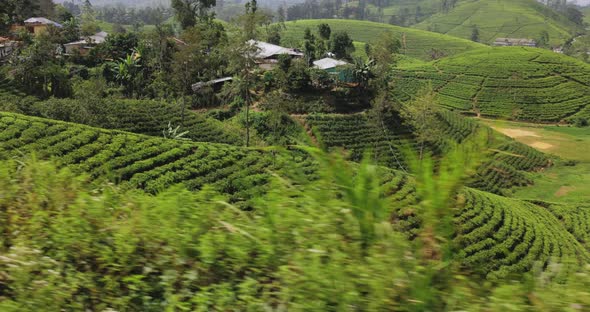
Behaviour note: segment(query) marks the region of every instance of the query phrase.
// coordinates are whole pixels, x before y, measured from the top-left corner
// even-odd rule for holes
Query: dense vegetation
[[[0,100],[0,108],[5,111],[12,111],[18,113],[93,126],[108,129],[113,129],[161,137],[169,125],[174,128],[179,127],[178,133],[189,131],[182,137],[194,141],[234,144],[239,145],[244,140],[240,134],[241,130],[200,114],[195,113],[187,108],[183,108],[181,103],[168,103],[164,101],[148,100],[135,100],[113,99],[106,100],[94,98],[86,99],[53,99],[45,101],[35,101],[30,98],[22,100],[11,97]]]
[[[2,237],[0,267],[5,273],[0,280],[0,306],[3,311],[22,311],[96,308],[141,311],[158,311],[164,308],[207,310],[213,308],[272,308],[337,310],[353,305],[362,309],[410,310],[428,308],[437,310],[456,309],[500,310],[508,304],[515,304],[514,310],[530,311],[547,304],[556,309],[574,304],[586,304],[587,275],[578,275],[565,287],[554,282],[568,280],[568,274],[588,257],[586,252],[549,212],[538,206],[467,189],[463,193],[462,208],[457,211],[457,246],[461,248],[458,257],[466,266],[494,279],[535,268],[545,272],[536,279],[534,291],[519,283],[484,285],[471,283],[458,275],[450,279],[443,290],[432,289],[428,277],[432,272],[420,268],[422,255],[387,222],[390,209],[406,210],[417,199],[400,200],[406,184],[402,175],[384,176],[397,191],[385,202],[370,191],[378,180],[371,168],[363,164],[355,183],[351,171],[355,168],[340,162],[325,168],[325,177],[305,191],[287,183],[275,181],[270,193],[255,201],[252,212],[244,212],[225,202],[226,198],[209,189],[196,193],[174,188],[154,196],[105,184],[90,184],[67,169],[57,170],[52,165],[21,159],[2,162],[0,168]],[[38,122],[43,120],[16,116],[20,119]],[[374,226],[376,232],[366,232],[366,225]],[[552,260],[564,262],[564,267],[555,266]],[[4,115],[2,122],[14,116]]]
[[[402,66],[396,70],[397,88],[393,91],[399,100],[406,100],[427,84],[437,91],[440,104],[449,109],[485,116],[533,121],[556,122],[577,117],[586,114],[590,87],[587,77],[590,72],[590,67],[586,64],[569,57],[539,49],[514,47],[515,48],[494,48],[477,50],[425,64]]]

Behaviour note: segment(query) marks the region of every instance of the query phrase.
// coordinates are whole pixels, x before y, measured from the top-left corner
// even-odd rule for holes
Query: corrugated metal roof
[[[249,39],[248,44],[256,46],[258,50],[255,56],[256,58],[263,59],[276,55],[286,54],[294,56],[303,56],[303,53],[295,50],[296,49],[287,48],[272,44],[260,41],[250,40]]]
[[[56,22],[55,22],[43,17],[32,17],[34,18],[30,18],[24,21],[25,24],[38,24],[49,25],[53,25],[57,27],[62,27],[62,25]]]
[[[315,67],[321,69],[327,69],[334,68],[340,66],[348,65],[350,63],[348,63],[344,61],[338,60],[331,58],[325,58],[313,62],[314,66]]]
[[[89,38],[91,43],[93,43],[97,44],[105,42],[106,38],[108,35],[108,33],[102,31],[92,36],[87,37]],[[81,40],[65,44],[65,46],[74,45],[86,44],[89,43],[87,39],[88,38],[82,38]]]

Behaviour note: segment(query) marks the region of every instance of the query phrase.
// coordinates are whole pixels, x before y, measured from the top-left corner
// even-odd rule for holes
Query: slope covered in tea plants
[[[183,109],[179,103],[169,103],[164,101],[148,100],[106,100],[93,98],[87,99],[53,99],[31,103],[20,102],[16,99],[8,98],[5,107],[0,102],[0,111],[4,110],[46,118],[88,125],[101,128],[119,130],[154,136],[162,137],[169,124],[173,128],[180,126],[178,133],[187,132],[183,137],[194,141],[233,144],[242,145],[243,139],[238,131],[219,121],[191,111],[187,108]]]
[[[365,21],[331,19],[319,19],[315,20],[300,20],[292,22],[285,22],[286,28],[282,33],[282,41],[287,45],[295,45],[303,41],[305,29],[309,28],[313,32],[317,32],[318,26],[324,23],[330,25],[333,33],[340,31],[346,31],[354,41],[370,43],[378,39],[381,34],[385,32],[389,32],[402,42],[405,35],[405,47],[402,47],[401,53],[414,58],[425,60],[431,60],[431,53],[433,49],[442,52],[446,55],[453,55],[485,46],[468,40],[426,31],[395,26],[387,24]]]
[[[109,131],[75,124],[8,113],[0,113],[0,155],[3,159],[31,153],[42,159],[52,158],[59,167],[66,167],[77,173],[89,175],[92,180],[107,177],[124,186],[143,189],[151,193],[159,193],[172,185],[182,184],[190,190],[198,190],[208,184],[234,202],[241,202],[267,193],[273,173],[284,174],[288,179],[292,176],[286,170],[295,170],[307,178],[299,180],[303,189],[318,178],[318,165],[307,156],[286,151],[277,153],[263,150],[242,148],[222,144],[198,143],[152,137],[117,131]],[[513,236],[514,244],[500,250],[511,255],[493,258],[483,272],[491,277],[498,276],[512,272],[523,272],[531,269],[530,264],[536,261],[546,263],[549,257],[571,257],[584,262],[588,257],[565,229],[560,227],[558,222],[539,211],[540,207],[519,201],[507,199],[484,192],[467,190],[467,194],[475,194],[466,200],[465,207],[457,213],[457,221],[462,228],[456,240],[468,251],[464,256],[465,264],[469,265],[480,259],[480,252],[491,246],[489,229],[495,229],[498,223],[496,214],[509,215],[517,230],[525,232],[505,233]],[[381,168],[378,175],[381,191],[397,210],[412,207],[417,202],[413,177],[400,172]],[[404,223],[404,227],[415,228],[419,221],[409,212],[399,211],[396,221]],[[255,201],[243,207],[255,208]],[[525,258],[522,253],[526,251],[531,251]],[[474,225],[479,225],[481,230],[475,229]]]
[[[561,14],[534,0],[463,0],[447,13],[439,13],[414,26],[419,29],[428,30],[467,39],[471,39],[474,26],[479,30],[479,41],[485,43],[492,43],[498,38],[521,38],[538,39],[543,31],[548,31],[550,44],[561,45],[575,34],[577,26]]]
[[[198,143],[153,137],[117,131],[111,131],[74,124],[8,113],[0,113],[0,154],[3,158],[33,153],[41,159],[54,158],[59,166],[67,166],[76,172],[89,174],[92,179],[105,178],[154,193],[176,184],[183,183],[189,189],[200,189],[203,185],[210,184],[217,190],[231,196],[232,200],[240,201],[262,192],[270,177],[270,172],[280,164],[280,159],[260,150],[241,148],[223,144]],[[307,172],[306,167],[311,163],[301,160],[299,170]]]
[[[471,189],[466,189],[463,193],[465,200],[464,208],[460,209],[456,220],[458,229],[456,238],[464,264],[475,270],[486,274],[488,278],[505,278],[515,273],[529,271],[536,265],[544,268],[551,261],[561,261],[566,264],[560,273],[564,276],[571,272],[581,263],[587,263],[590,258],[586,250],[560,223],[554,215],[540,206]]]
[[[377,163],[393,168],[402,169],[406,168],[403,149],[407,147],[418,149],[418,144],[411,130],[400,118],[389,120],[387,124],[380,124],[366,114],[341,115],[333,114],[313,114],[306,117],[306,126],[313,131],[323,145],[328,148],[341,148],[345,150],[350,160],[360,161],[367,150]],[[494,141],[489,143],[490,152],[489,159],[479,168],[470,185],[479,189],[495,193],[501,193],[505,190],[513,187],[529,185],[534,182],[524,173],[549,166],[549,158],[539,151],[497,133],[493,135]],[[427,149],[431,151],[436,155],[448,148],[449,142],[461,142],[481,128],[477,123],[452,112],[442,111],[439,115],[437,126],[441,133],[435,142],[427,142]]]
[[[490,117],[543,122],[557,122],[582,115],[586,117],[590,100],[590,65],[566,56],[542,49],[515,47],[505,47],[476,50],[425,64],[403,65],[395,70],[395,87],[392,91],[395,98],[401,101],[408,101],[421,89],[429,85],[437,92],[439,103],[448,109]]]

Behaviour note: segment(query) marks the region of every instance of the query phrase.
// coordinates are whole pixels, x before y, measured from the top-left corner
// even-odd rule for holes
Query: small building
[[[105,42],[108,33],[104,32],[100,32],[86,38],[82,38],[78,41],[64,44],[65,50],[66,55],[71,55],[78,51],[82,55],[87,55],[89,51],[93,48],[98,44]]]
[[[492,45],[495,46],[515,46],[532,47],[536,47],[537,45],[536,41],[534,39],[518,38],[497,38]]]
[[[15,33],[23,29],[32,34],[36,36],[46,31],[48,27],[52,26],[60,28],[63,26],[58,23],[43,17],[33,17],[25,20],[23,25],[15,25],[11,26],[11,32]]]
[[[18,46],[18,42],[10,40],[10,38],[4,37],[0,37],[0,62],[1,62],[7,59]]]
[[[353,76],[352,72],[350,68],[350,64],[344,61],[331,58],[327,57],[313,62],[314,68],[320,69],[326,71],[331,75],[337,80],[343,82],[350,82],[353,80]]]
[[[193,91],[193,92],[197,93],[203,90],[203,88],[208,87],[212,87],[214,92],[220,92],[222,88],[225,83],[233,80],[233,77],[223,77],[225,78],[221,78],[204,82],[198,82],[192,85],[191,87]]]
[[[287,48],[272,44],[260,41],[251,40],[247,43],[257,48],[257,50],[254,57],[256,58],[260,68],[268,70],[272,69],[278,62],[278,57],[284,54],[289,55],[293,58],[303,58],[304,53],[297,49]]]

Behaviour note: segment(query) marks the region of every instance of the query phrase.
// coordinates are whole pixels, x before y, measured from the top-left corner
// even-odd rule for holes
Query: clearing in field
[[[554,166],[540,172],[530,174],[535,182],[533,186],[514,189],[514,198],[529,199],[533,198],[551,202],[577,203],[590,202],[590,128],[581,128],[523,123],[505,121],[478,119],[483,123],[487,124],[496,130],[509,136],[520,142],[542,151],[560,157],[555,162]]]

